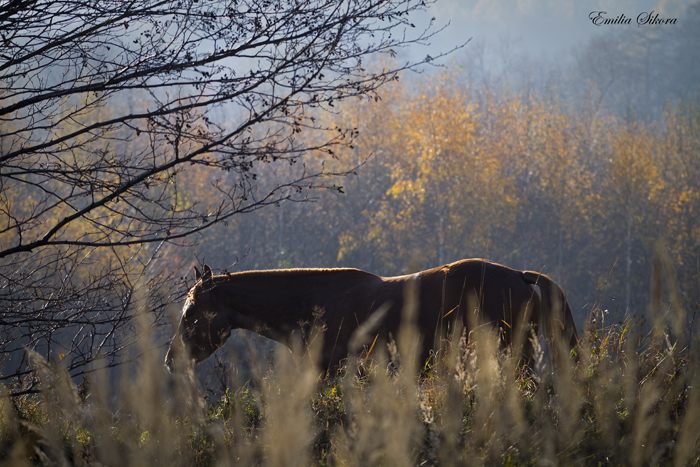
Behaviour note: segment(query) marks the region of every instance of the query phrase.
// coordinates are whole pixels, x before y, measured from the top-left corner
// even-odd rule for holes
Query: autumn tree
[[[319,124],[310,110],[330,109],[348,97],[372,96],[380,86],[395,79],[399,67],[367,72],[365,59],[430,37],[432,31],[420,31],[407,40],[411,14],[425,9],[426,1],[326,0],[215,1],[193,0],[73,1],[9,0],[0,6],[0,339],[0,348],[7,361],[1,379],[27,372],[23,346],[38,350],[48,358],[65,359],[72,375],[80,374],[96,358],[113,365],[128,343],[124,339],[135,309],[153,312],[154,322],[172,298],[173,246],[188,242],[193,234],[247,212],[286,200],[305,200],[312,189],[339,189],[324,166],[306,170],[302,157],[310,151],[332,153],[334,147],[350,143],[352,131]],[[258,177],[261,164],[297,164],[301,169],[262,188]],[[202,197],[183,183],[194,169],[206,173]],[[315,131],[325,134],[310,145],[298,135]]]
[[[507,208],[513,203],[508,192],[509,183],[503,176],[500,162],[483,142],[479,130],[478,109],[451,75],[444,75],[430,80],[423,86],[418,87],[416,97],[408,103],[401,121],[405,128],[407,143],[407,152],[396,159],[392,174],[392,185],[386,193],[398,201],[399,210],[396,216],[397,228],[405,235],[420,235],[427,240],[421,250],[426,257],[420,259],[422,264],[440,264],[460,258],[467,251],[487,248],[490,238],[500,229],[508,230],[512,215]],[[383,224],[382,229],[391,227]]]
[[[666,210],[670,214],[663,220],[668,229],[666,235],[675,262],[682,265],[685,261],[687,266],[680,272],[685,278],[685,283],[698,283],[698,270],[693,268],[692,258],[698,259],[700,244],[700,185],[700,165],[697,160],[700,153],[700,107],[697,102],[681,102],[668,111],[665,128],[666,137],[662,150],[666,156],[665,160],[668,194]]]
[[[479,110],[452,72],[423,78],[408,86],[382,93],[383,100],[370,106],[357,106],[347,109],[360,129],[360,137],[356,144],[361,152],[369,150],[375,155],[359,171],[357,183],[348,184],[348,203],[353,204],[354,221],[339,237],[339,258],[354,265],[371,262],[375,271],[386,273],[401,273],[420,267],[428,267],[466,257],[478,251],[482,252],[500,236],[512,230],[516,203],[510,192],[512,185],[504,177],[501,162],[482,140]]]

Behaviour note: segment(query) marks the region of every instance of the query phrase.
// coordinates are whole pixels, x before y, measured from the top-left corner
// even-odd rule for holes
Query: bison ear
[[[194,266],[195,280],[195,282],[197,282],[201,279],[202,275],[196,266]]]
[[[202,278],[202,282],[207,282],[212,280],[213,276],[212,270],[209,266],[205,264],[203,267],[201,278]]]

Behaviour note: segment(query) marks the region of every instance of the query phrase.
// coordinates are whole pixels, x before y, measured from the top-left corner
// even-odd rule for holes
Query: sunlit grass
[[[398,357],[378,343],[369,358],[351,358],[338,374],[328,377],[314,365],[315,346],[300,360],[281,352],[273,368],[249,381],[237,381],[234,373],[220,391],[207,393],[195,383],[194,373],[169,376],[145,335],[142,348],[147,349],[137,368],[123,371],[116,385],[99,372],[91,374],[89,382],[78,389],[60,366],[32,357],[44,390],[42,394],[0,399],[0,464],[11,466],[35,465],[174,466],[256,465],[282,466],[489,465],[700,465],[700,379],[697,336],[678,336],[672,332],[678,311],[662,304],[651,328],[635,320],[602,326],[601,311],[596,309],[589,320],[576,359],[566,354],[550,363],[540,339],[536,343],[534,370],[523,369],[511,352],[503,352],[494,331],[484,326],[468,335],[458,334],[420,375],[406,364],[397,371],[388,363]],[[406,326],[397,337],[398,355],[409,356],[416,339],[415,329]]]

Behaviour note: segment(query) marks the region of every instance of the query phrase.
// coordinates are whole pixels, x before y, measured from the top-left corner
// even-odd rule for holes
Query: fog
[[[416,27],[426,26],[431,16],[435,17],[437,26],[445,26],[444,31],[432,40],[430,46],[416,46],[402,52],[399,56],[406,59],[422,58],[427,54],[434,54],[436,50],[448,50],[455,45],[462,44],[471,39],[473,43],[485,43],[490,47],[511,53],[516,52],[538,59],[544,58],[559,61],[571,61],[576,50],[594,38],[616,29],[632,34],[640,28],[635,21],[639,14],[652,11],[665,18],[678,18],[677,26],[682,24],[689,1],[681,0],[586,0],[582,1],[566,0],[458,0],[441,0],[431,7],[425,18],[416,18]],[[588,16],[594,11],[606,11],[609,18],[613,19],[622,14],[633,20],[627,25],[594,25]],[[442,60],[442,64],[459,63],[463,52],[458,51]]]

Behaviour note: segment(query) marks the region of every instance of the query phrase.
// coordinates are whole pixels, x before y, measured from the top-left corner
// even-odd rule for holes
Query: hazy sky
[[[653,11],[663,17],[675,17],[682,21],[684,7],[690,0],[438,0],[437,4],[431,7],[426,18],[415,19],[416,23],[433,15],[438,25],[450,24],[434,41],[431,48],[412,47],[410,52],[401,53],[400,58],[421,57],[436,50],[449,50],[450,46],[464,42],[471,37],[474,42],[484,41],[491,47],[497,47],[505,41],[516,45],[534,58],[545,56],[552,58],[569,56],[575,46],[586,43],[589,38],[611,28],[633,31],[638,28],[636,18],[640,13]],[[614,18],[621,14],[632,18],[632,25],[617,25],[595,26],[588,17],[592,11],[608,11],[607,17]],[[657,26],[641,27],[674,27],[673,25]]]

